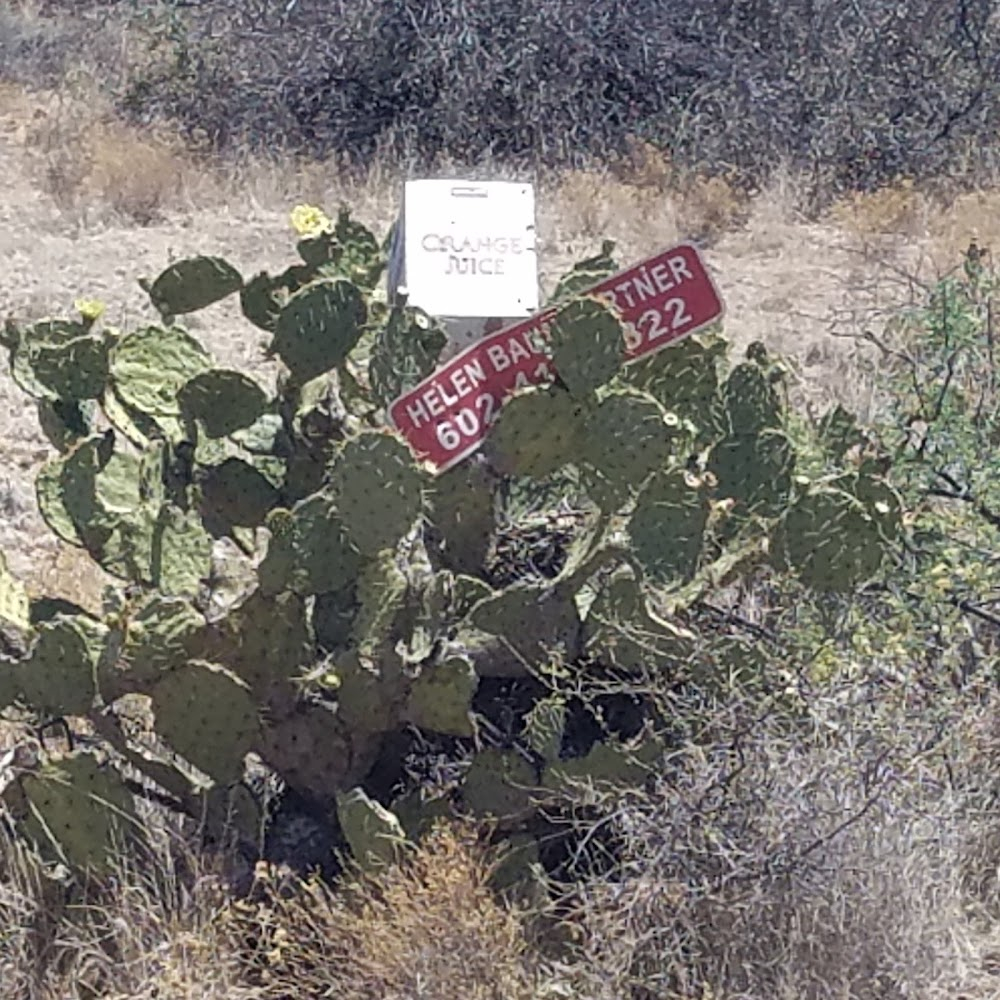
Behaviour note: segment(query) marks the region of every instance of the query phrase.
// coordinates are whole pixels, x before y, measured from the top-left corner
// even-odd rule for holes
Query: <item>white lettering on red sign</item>
[[[452,467],[479,448],[507,397],[518,389],[551,381],[555,374],[545,348],[555,307],[476,342],[389,406],[389,419],[418,455],[439,473]],[[596,284],[585,293],[600,298],[618,311],[624,332],[626,364],[638,361],[721,318],[724,306],[694,246],[685,243]]]

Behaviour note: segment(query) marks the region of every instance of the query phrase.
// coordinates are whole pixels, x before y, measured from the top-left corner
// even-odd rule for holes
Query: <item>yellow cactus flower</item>
[[[293,227],[302,237],[314,237],[331,230],[332,225],[330,220],[320,208],[304,204],[295,206],[291,214],[291,223]]]
[[[84,319],[94,323],[105,311],[106,307],[104,303],[97,299],[80,298],[74,301],[74,307]]]

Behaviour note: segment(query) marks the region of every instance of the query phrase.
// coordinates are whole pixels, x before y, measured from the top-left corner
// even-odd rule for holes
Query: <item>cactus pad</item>
[[[585,410],[567,391],[557,386],[526,388],[507,398],[485,441],[484,451],[492,466],[502,475],[544,478],[572,461],[581,448],[581,432]]]
[[[604,240],[599,254],[579,262],[565,275],[559,281],[548,304],[555,305],[567,301],[585,292],[604,278],[614,275],[620,269],[613,256],[616,244],[611,240]]]
[[[350,438],[337,450],[330,462],[328,493],[351,542],[364,556],[374,556],[386,549],[394,548],[405,534],[414,526],[424,507],[424,491],[429,479],[414,462],[409,448],[392,433],[371,430]]]
[[[361,556],[352,544],[342,523],[324,491],[308,497],[298,503],[291,511],[279,508],[269,514],[265,523],[271,535],[266,556],[258,570],[263,593],[272,594],[288,589],[300,594],[316,594],[339,591],[354,582],[361,568]]]
[[[651,395],[634,390],[610,392],[587,416],[581,443],[583,467],[586,471],[588,492],[601,508],[609,512],[617,509],[634,497],[650,474],[667,466],[684,429],[677,417],[664,409]]]
[[[40,845],[47,855],[53,853],[74,870],[108,871],[119,847],[126,840],[137,836],[139,830],[132,797],[114,770],[101,766],[93,754],[79,753],[47,766],[36,773],[26,774],[18,781],[29,811],[18,825],[23,833]]]
[[[13,575],[9,570],[5,555],[0,550],[0,625],[6,622],[18,629],[23,630],[30,628],[30,602],[26,589]]]
[[[406,711],[406,718],[420,728],[458,736],[472,736],[474,732],[470,715],[470,707],[478,682],[474,666],[468,658],[453,655],[438,663],[424,666],[411,688]]]
[[[28,705],[41,717],[81,716],[90,711],[97,693],[96,670],[107,632],[104,626],[85,616],[60,617],[37,626],[38,635],[27,659],[19,664],[22,695]]]
[[[98,399],[106,389],[109,373],[109,344],[106,337],[98,335],[85,335],[60,344],[43,343],[29,348],[28,362],[33,370],[38,383],[47,390],[52,398],[71,400]]]
[[[154,533],[151,571],[154,583],[165,596],[197,597],[211,572],[213,543],[196,512],[182,510],[172,505],[165,505],[160,510]]]
[[[534,767],[518,752],[487,748],[475,756],[464,777],[461,788],[462,797],[467,808],[477,816],[491,815],[500,821],[518,818],[533,809],[532,792],[538,785]]]
[[[412,388],[433,372],[442,351],[448,342],[447,333],[438,322],[421,310],[410,307],[393,309],[375,337],[369,362],[369,377],[376,402],[381,406],[387,406],[400,395]]]
[[[587,399],[599,388],[611,380],[621,370],[625,349],[622,326],[614,309],[602,300],[594,297],[576,298],[559,308],[552,320],[550,333],[553,362],[561,382],[575,399]]]
[[[431,545],[448,568],[459,573],[478,575],[483,572],[494,531],[494,478],[484,463],[472,461],[460,464],[446,471],[434,481],[430,498],[428,520],[433,538]]]
[[[207,307],[240,290],[243,285],[242,275],[221,257],[200,255],[178,261],[164,270],[152,283],[139,281],[159,313],[166,318],[194,312]]]
[[[251,426],[263,415],[267,406],[267,397],[257,382],[237,371],[212,369],[194,377],[185,384],[177,396],[182,414],[186,420],[199,421],[206,434],[213,438],[221,438]]]
[[[691,474],[679,469],[656,473],[641,493],[629,524],[628,531],[636,557],[652,580],[661,585],[674,585],[687,582],[692,578],[698,566],[709,509],[705,486]]]
[[[294,294],[282,308],[276,324],[271,350],[278,355],[299,383],[306,382],[342,364],[361,337],[367,318],[367,307],[359,288],[346,280],[336,279],[314,282]]]
[[[775,516],[785,508],[792,486],[792,477],[795,467],[795,452],[791,442],[782,431],[764,429],[758,433],[734,436],[721,440],[713,447],[707,462],[707,470],[715,476],[717,483],[715,492],[717,497],[737,499],[739,513],[754,513],[766,517]]]
[[[92,434],[94,429],[94,420],[97,410],[95,403],[90,400],[83,401],[52,399],[42,399],[37,401],[36,405],[40,427],[49,441],[60,453],[65,454],[81,441]]]
[[[197,477],[198,486],[201,494],[201,510],[206,519],[214,519],[223,525],[250,528],[262,526],[268,514],[277,502],[279,494],[276,488],[263,473],[248,462],[236,457],[230,457],[218,464],[198,469]]]
[[[11,323],[8,327],[8,335],[5,340],[10,354],[10,369],[14,380],[21,389],[36,399],[51,398],[59,395],[40,381],[32,363],[35,356],[44,349],[58,351],[73,342],[87,337],[90,331],[87,324],[75,321],[44,319],[28,327],[21,327]]]
[[[242,774],[244,757],[254,746],[259,734],[257,705],[245,683],[216,665],[203,661],[192,661],[171,671],[158,681],[151,692],[157,732],[169,745],[194,766],[221,784],[237,781]]]
[[[370,870],[393,862],[397,858],[399,849],[405,839],[403,828],[398,818],[386,808],[370,798],[360,786],[337,794],[336,801],[338,822],[355,860],[362,869]]]
[[[116,343],[111,353],[110,372],[114,390],[123,403],[147,417],[177,417],[182,413],[178,395],[187,382],[211,369],[211,359],[200,343],[180,328],[147,327],[125,335]]]
[[[776,540],[779,554],[785,558],[803,582],[809,587],[820,592],[849,592],[866,582],[878,572],[887,548],[880,532],[879,525],[862,502],[845,490],[819,485],[808,490],[788,511],[778,526]]]
[[[727,409],[731,431],[735,436],[755,435],[767,429],[779,429],[781,425],[781,406],[777,392],[764,371],[757,364],[747,362],[738,365],[733,369],[723,387],[723,395]]]

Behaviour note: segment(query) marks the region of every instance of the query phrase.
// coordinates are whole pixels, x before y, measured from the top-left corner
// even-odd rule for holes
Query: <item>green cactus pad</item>
[[[180,328],[147,327],[125,335],[117,342],[111,353],[110,373],[114,389],[123,403],[147,417],[179,417],[181,413],[179,395],[186,382],[212,369],[211,358],[198,341]]]
[[[621,369],[624,359],[625,347],[622,327],[616,311],[604,301],[593,297],[572,299],[557,311],[551,323],[550,338],[553,362],[560,380],[575,399],[587,399],[599,388],[609,382]]]
[[[18,824],[23,834],[38,844],[45,854],[58,856],[71,870],[109,871],[125,842],[140,836],[133,798],[116,772],[87,753],[80,753],[44,767],[39,772],[26,774],[18,781],[29,808],[29,814]]]
[[[357,864],[364,870],[373,870],[398,860],[399,849],[405,841],[405,833],[399,820],[394,814],[367,795],[362,788],[356,787],[336,795],[337,817],[342,831]]]
[[[61,344],[42,343],[28,349],[28,361],[39,384],[47,390],[51,398],[67,400],[83,400],[100,398],[106,387],[109,375],[109,341],[104,335],[85,335]]]
[[[829,458],[835,461],[841,460],[847,451],[856,446],[863,446],[866,442],[866,436],[858,425],[856,416],[850,413],[838,404],[828,410],[821,419],[817,428],[818,438]]]
[[[457,736],[473,736],[474,732],[469,709],[479,681],[473,663],[465,657],[454,656],[435,664],[425,666],[411,687],[405,715],[409,721],[421,728]]]
[[[566,663],[576,658],[581,638],[581,624],[578,612],[572,597],[554,588],[516,584],[478,602],[469,614],[469,624],[474,628],[493,636],[510,649],[510,659],[506,661],[510,676],[522,676],[548,663],[554,654]]]
[[[622,567],[601,587],[588,608],[584,623],[584,649],[587,656],[625,671],[655,670],[662,676],[669,676],[684,667],[695,651],[694,635],[669,621],[653,616],[648,609],[643,589],[630,567]]]
[[[264,474],[248,462],[232,456],[217,465],[199,468],[196,478],[201,496],[200,510],[207,519],[213,519],[225,525],[251,528],[263,526],[268,514],[278,501],[279,492]]]
[[[333,236],[336,242],[336,251],[333,262],[320,268],[322,273],[344,277],[360,287],[369,291],[375,288],[385,268],[386,259],[378,240],[367,227],[352,218],[349,210],[345,207],[340,209],[333,231]]]
[[[6,622],[19,629],[26,630],[31,627],[30,608],[30,602],[26,589],[10,572],[4,552],[0,551],[0,624]]]
[[[187,420],[198,420],[208,437],[222,438],[253,425],[264,413],[268,404],[267,396],[257,382],[237,371],[218,369],[212,369],[196,376],[185,384],[177,396],[182,415]]]
[[[737,512],[741,514],[751,513],[766,517],[776,516],[786,507],[791,491],[796,458],[794,447],[785,434],[780,431],[764,429],[758,433],[735,436],[721,440],[712,448],[705,467],[717,478],[715,493],[718,498],[732,498],[738,501]]]
[[[10,357],[10,370],[16,384],[24,391],[36,399],[51,398],[59,395],[40,381],[32,363],[33,357],[43,348],[58,350],[73,342],[87,337],[90,333],[88,325],[78,321],[46,319],[27,327],[11,326]]]
[[[58,617],[37,627],[37,638],[27,659],[21,663],[19,672],[24,700],[41,717],[85,715],[91,708],[97,693],[96,670],[107,633],[106,627],[86,616]]]
[[[585,292],[603,279],[614,275],[620,268],[613,256],[616,244],[611,240],[604,240],[600,253],[578,263],[565,275],[559,281],[549,301],[549,305],[557,305]]]
[[[448,340],[447,333],[438,322],[421,310],[409,307],[392,310],[387,319],[376,334],[369,361],[368,373],[375,401],[384,407],[432,373]]]
[[[460,464],[440,475],[433,483],[429,497],[428,520],[431,532],[435,537],[431,544],[446,566],[454,572],[476,576],[483,573],[494,532],[494,478],[483,463],[469,462]]]
[[[723,396],[727,409],[731,431],[735,436],[755,435],[767,429],[781,429],[781,404],[777,392],[765,373],[756,363],[748,362],[738,365],[733,369],[723,387]]]
[[[65,454],[71,450],[81,441],[93,433],[97,407],[92,400],[83,401],[52,399],[41,399],[36,402],[39,424],[47,439],[61,454]]]
[[[362,557],[353,545],[343,524],[324,491],[301,500],[292,510],[276,509],[271,512],[265,522],[271,535],[267,553],[258,570],[262,591],[270,595],[288,589],[300,594],[317,594],[340,591],[355,581],[362,566]]]
[[[620,785],[639,785],[650,776],[653,764],[662,752],[662,748],[656,740],[648,740],[634,750],[606,741],[597,742],[585,756],[551,763],[543,772],[542,787],[560,793],[569,793],[574,782],[596,782]]]
[[[334,805],[337,790],[353,785],[362,780],[374,762],[380,743],[380,736],[347,730],[338,716],[335,706],[320,704],[302,704],[285,718],[265,725],[260,750],[261,756],[293,786],[327,805]]]
[[[166,505],[159,511],[154,536],[151,571],[154,583],[165,596],[196,597],[211,572],[213,543],[196,511],[183,511],[171,505]]]
[[[870,514],[863,503],[846,491],[819,484],[808,490],[788,511],[778,526],[775,539],[779,557],[786,559],[803,583],[816,591],[845,593],[853,590],[873,577],[880,569],[886,550],[886,544],[880,533],[879,524]]]
[[[588,413],[581,439],[581,464],[585,471],[588,492],[603,510],[610,512],[619,509],[637,494],[650,474],[667,466],[685,431],[681,421],[662,407],[651,395],[634,390],[610,392],[598,406]]]
[[[303,383],[335,368],[343,363],[362,335],[367,318],[366,303],[359,288],[346,280],[336,279],[314,282],[294,294],[283,307],[276,324],[271,351],[278,355],[298,382]]]
[[[322,593],[316,595],[312,618],[317,646],[323,653],[335,656],[345,654],[351,642],[353,621],[356,610],[354,587],[349,586],[339,591]]]
[[[248,684],[258,700],[271,702],[288,697],[290,683],[314,658],[304,598],[293,594],[282,594],[272,597],[257,590],[248,597],[222,621],[204,628],[199,638],[199,655],[226,667]]]
[[[899,492],[880,476],[863,473],[852,473],[834,480],[832,484],[846,490],[864,504],[866,511],[873,520],[880,535],[887,544],[898,540],[903,528],[904,504]]]
[[[144,280],[139,283],[150,297],[153,305],[164,318],[191,313],[207,307],[240,290],[243,286],[242,276],[233,266],[220,257],[200,255],[181,260],[166,268],[151,284]]]
[[[393,548],[414,525],[424,508],[424,490],[429,484],[428,476],[414,463],[410,449],[392,433],[381,431],[363,432],[345,441],[334,454],[330,463],[328,493],[351,542],[365,556],[375,556],[384,550]]]
[[[586,409],[565,390],[557,386],[527,388],[512,395],[504,404],[496,421],[486,438],[483,450],[495,470],[502,475],[544,478],[572,462],[581,449]]]
[[[636,557],[651,580],[660,585],[671,586],[690,581],[698,566],[709,509],[705,487],[694,477],[682,469],[658,472],[649,482],[637,500],[636,508],[629,522],[628,531]]]
[[[473,759],[463,779],[461,793],[465,806],[476,816],[492,816],[501,821],[519,818],[533,809],[532,794],[538,783],[534,767],[518,752],[488,748],[477,754]]]
[[[566,708],[565,699],[560,695],[552,695],[537,702],[526,717],[522,735],[527,745],[547,763],[555,762],[559,757],[563,741],[566,718]]]
[[[719,370],[721,361],[726,355],[728,344],[724,337],[708,333],[698,333],[686,337],[664,350],[628,366],[622,376],[629,384],[652,395],[669,411],[695,424],[704,438],[712,438],[727,431],[727,415],[721,392]]]
[[[183,664],[192,657],[200,631],[206,626],[203,616],[185,599],[152,594],[130,615],[121,656],[121,664],[108,664],[103,673],[98,673],[98,683],[104,700],[112,700],[124,693],[123,686],[135,686],[140,690],[174,668]]]
[[[279,294],[282,285],[265,272],[261,272],[248,281],[240,291],[240,301],[243,314],[253,324],[266,332],[273,333],[276,328],[282,305],[282,298]]]
[[[151,692],[156,732],[176,751],[194,766],[221,784],[233,783],[242,776],[244,757],[254,746],[259,736],[257,705],[246,684],[216,665],[203,661],[192,661],[169,672],[156,683]]]

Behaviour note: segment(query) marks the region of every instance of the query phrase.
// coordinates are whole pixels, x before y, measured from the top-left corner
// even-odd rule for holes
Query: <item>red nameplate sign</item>
[[[431,464],[437,473],[444,472],[478,449],[508,396],[519,388],[550,382],[555,372],[544,348],[558,305],[474,343],[389,406],[388,417],[420,459]],[[602,298],[617,309],[625,333],[625,364],[639,360],[718,320],[725,311],[720,297],[694,245],[682,244],[606,279],[586,290],[585,294]]]

